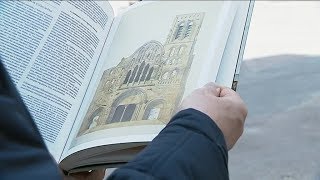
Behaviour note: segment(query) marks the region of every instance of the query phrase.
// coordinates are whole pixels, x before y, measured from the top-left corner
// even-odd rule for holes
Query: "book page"
[[[245,28],[250,20],[249,12],[250,10],[250,1],[241,1],[238,8],[232,27],[231,31],[229,35],[228,40],[219,69],[218,74],[215,82],[221,85],[226,86],[231,88],[235,75],[239,74],[236,69],[240,68],[244,48],[246,39]]]
[[[103,46],[108,34],[113,18],[113,12],[109,4],[105,2],[98,2],[90,1],[86,2],[78,1],[1,1],[0,6],[0,56],[32,115],[50,151],[57,160],[60,156],[74,121],[77,112],[100,55]]]
[[[74,139],[67,143],[70,149],[63,157],[67,155],[89,147],[110,144],[137,142],[147,142],[152,140],[168,122],[174,113],[182,98],[196,88],[201,86],[210,81],[215,81],[220,62],[235,13],[237,2],[233,3],[220,1],[183,2],[160,1],[162,2],[149,2],[135,8],[130,9],[119,18],[119,23],[102,70],[95,78],[91,85],[93,91],[86,95],[82,108],[83,112],[77,119],[78,128],[74,128],[72,135]]]

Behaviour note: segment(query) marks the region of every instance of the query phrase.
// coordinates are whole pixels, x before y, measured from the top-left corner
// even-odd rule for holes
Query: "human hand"
[[[184,99],[178,109],[181,110],[191,108],[198,110],[204,113],[210,117],[217,125],[221,130],[223,134],[226,141],[228,150],[230,150],[243,133],[244,124],[247,113],[247,109],[242,99],[236,92],[229,88],[219,86],[213,83],[209,83],[201,88],[197,89]]]

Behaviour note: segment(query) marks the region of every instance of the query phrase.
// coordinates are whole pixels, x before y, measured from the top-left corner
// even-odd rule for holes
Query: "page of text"
[[[113,20],[113,12],[111,7],[107,2],[81,1],[0,1],[0,56],[32,115],[50,151],[57,160],[60,156],[72,126],[87,87],[95,68],[108,33]]]

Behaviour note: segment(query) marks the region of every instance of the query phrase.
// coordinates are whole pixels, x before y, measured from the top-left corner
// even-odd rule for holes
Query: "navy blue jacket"
[[[187,109],[180,112],[173,117],[170,122],[152,142],[133,160],[117,170],[109,177],[110,180],[135,179],[167,179],[188,180],[186,179],[203,180],[211,179],[218,180],[224,180],[229,179],[228,174],[228,168],[227,164],[228,160],[228,155],[224,138],[222,133],[210,117],[199,111],[192,109]]]
[[[222,132],[208,116],[194,109],[188,109],[180,112],[174,116],[170,122],[152,142],[133,160],[117,170],[109,177],[110,180],[119,179],[176,179],[180,180],[189,179],[228,179],[228,169],[227,165],[228,157],[226,146]],[[4,180],[8,179],[12,180],[19,179],[61,179],[62,177],[56,163],[49,154],[37,128],[5,70],[0,61],[0,167],[0,179]]]
[[[55,162],[49,153],[31,116],[21,99],[15,87],[11,81],[1,62],[0,63],[0,180],[33,179],[61,179],[62,177],[56,163]]]

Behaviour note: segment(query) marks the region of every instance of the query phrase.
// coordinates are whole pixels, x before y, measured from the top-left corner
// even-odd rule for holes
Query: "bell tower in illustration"
[[[177,15],[174,20],[165,42],[163,46],[164,46],[163,64],[160,71],[161,73],[159,78],[159,82],[158,86],[166,86],[167,91],[166,96],[166,102],[172,105],[167,110],[168,114],[164,117],[169,119],[174,110],[178,105],[183,95],[186,82],[190,70],[194,55],[194,46],[196,43],[197,39],[205,14],[206,13],[191,13],[187,14]]]
[[[177,15],[174,21],[166,40],[165,44],[185,43],[189,43],[195,41],[198,34],[204,17],[204,13],[192,13],[194,14],[189,14]]]
[[[188,60],[189,55],[193,56],[193,50],[195,43],[197,39],[197,36],[200,30],[205,13],[193,13],[187,14],[177,15],[174,20],[164,45],[165,52],[164,57],[166,64],[173,64],[181,62],[181,58],[183,59],[187,58]],[[185,61],[185,63],[190,64],[189,60]],[[192,62],[192,57],[191,60]]]

